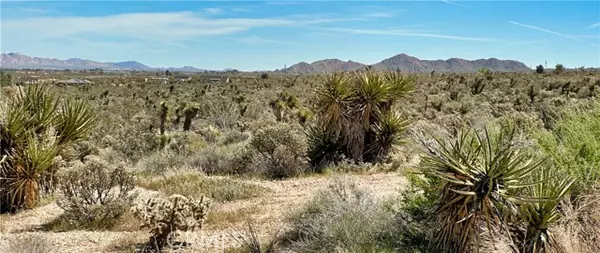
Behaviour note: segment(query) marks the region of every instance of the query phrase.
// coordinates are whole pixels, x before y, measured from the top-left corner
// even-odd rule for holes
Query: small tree
[[[541,64],[537,66],[536,69],[536,73],[541,74],[545,73],[544,72],[544,68]]]
[[[565,71],[565,67],[561,64],[557,64],[555,67],[554,73],[555,72],[556,74],[560,74],[564,72]]]

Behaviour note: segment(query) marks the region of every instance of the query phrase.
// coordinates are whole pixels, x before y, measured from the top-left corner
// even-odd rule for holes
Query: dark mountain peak
[[[511,60],[501,60],[494,58],[473,60],[469,60],[458,58],[451,58],[444,60],[421,60],[413,56],[402,53],[389,58],[385,59],[378,63],[372,64],[375,69],[383,70],[390,69],[398,69],[404,72],[428,72],[432,71],[445,72],[474,72],[482,68],[486,68],[495,71],[532,71],[526,65],[520,62]],[[288,67],[290,68],[279,70],[285,72],[314,73],[336,71],[349,71],[362,69],[368,65],[352,61],[343,62],[337,59],[323,59],[325,60],[316,61],[311,64],[303,62]]]

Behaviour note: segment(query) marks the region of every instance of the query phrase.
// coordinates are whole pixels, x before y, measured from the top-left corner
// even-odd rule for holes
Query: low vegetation
[[[14,85],[3,80],[24,75],[20,72],[2,73],[0,112],[0,213],[0,229],[1,233],[16,214],[55,201],[65,214],[45,225],[46,231],[102,230],[147,232],[151,235],[143,250],[161,251],[178,243],[177,232],[198,229],[222,230],[259,216],[267,216],[257,198],[271,198],[270,186],[278,185],[277,180],[294,180],[314,174],[397,171],[405,175],[409,183],[395,198],[377,199],[371,191],[337,180],[328,188],[317,192],[310,202],[280,225],[284,229],[269,241],[256,226],[248,225],[245,237],[232,252],[409,252],[455,252],[490,251],[495,248],[521,252],[599,252],[600,168],[600,74],[590,71],[571,71],[557,65],[553,71],[540,66],[533,73],[501,73],[483,69],[475,73],[446,73],[412,74],[370,69],[345,73],[293,76],[272,73],[250,76],[229,73],[229,82],[214,82],[200,73],[180,82],[167,75],[167,84],[153,80],[148,73],[106,73],[95,76],[94,84],[77,86],[43,85]],[[48,252],[46,240],[33,238],[39,245],[16,240],[10,242],[11,250],[20,245],[29,252]],[[233,209],[209,210],[209,202],[218,205],[238,205],[239,200],[252,205]],[[64,77],[83,73],[49,72],[48,76]]]
[[[178,194],[197,198],[201,196],[206,196],[215,201],[223,202],[250,198],[258,196],[268,191],[266,188],[249,183],[239,181],[227,178],[208,178],[199,174],[181,174],[152,180],[148,182],[140,183],[139,185],[148,189],[160,191],[169,195]]]

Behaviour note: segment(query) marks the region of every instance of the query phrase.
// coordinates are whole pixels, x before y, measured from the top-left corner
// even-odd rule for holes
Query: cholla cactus
[[[178,231],[183,231],[201,229],[207,215],[207,211],[210,203],[204,199],[204,196],[197,200],[180,195],[172,195],[167,199],[151,198],[144,205],[133,208],[134,215],[142,221],[142,228],[150,228],[151,237],[150,238],[152,244],[159,248],[162,248],[172,241],[176,236]]]

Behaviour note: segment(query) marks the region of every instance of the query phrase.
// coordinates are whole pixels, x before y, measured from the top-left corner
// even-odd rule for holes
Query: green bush
[[[556,168],[570,176],[577,179],[572,190],[575,195],[585,192],[586,188],[600,180],[600,105],[596,103],[590,108],[574,108],[567,110],[559,120],[554,125],[554,131],[542,130],[534,130],[532,134],[541,150],[550,158]]]

